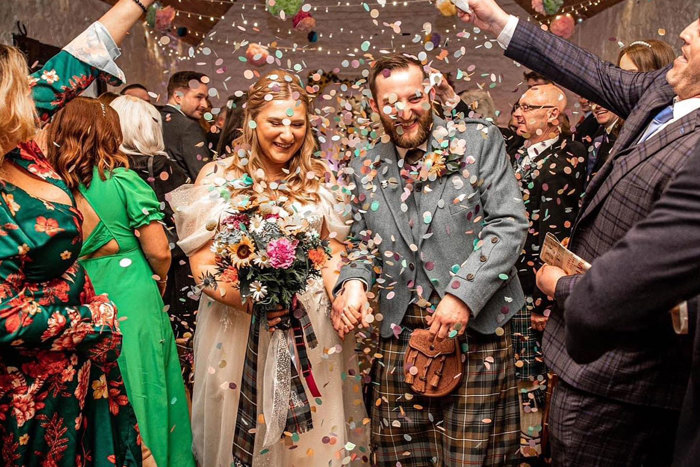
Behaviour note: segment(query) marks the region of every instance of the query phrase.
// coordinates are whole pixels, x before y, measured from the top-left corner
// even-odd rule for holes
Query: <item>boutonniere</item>
[[[427,152],[419,162],[414,166],[405,166],[401,173],[404,178],[417,182],[433,181],[439,178],[451,175],[460,172],[462,168],[462,164],[466,150],[466,140],[450,135],[444,127],[439,127],[432,132],[435,139],[433,147],[438,149]]]

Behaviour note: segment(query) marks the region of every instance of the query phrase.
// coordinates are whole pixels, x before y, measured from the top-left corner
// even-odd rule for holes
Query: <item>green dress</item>
[[[81,246],[81,216],[66,185],[50,166],[35,142],[27,142],[5,155],[5,159],[37,177],[64,190],[71,199],[71,204],[52,202],[35,197],[9,182],[0,179],[0,466],[137,466],[142,462],[134,413],[128,401],[117,361],[122,341],[113,308],[106,296],[97,296],[84,269],[77,261]],[[31,76],[32,91],[38,114],[44,121],[86,87],[100,74],[99,70],[62,51]]]
[[[152,452],[158,466],[194,466],[191,446],[192,440],[187,400],[172,328],[151,269],[134,233],[136,229],[163,218],[159,203],[152,189],[134,171],[120,168],[106,174],[106,180],[102,180],[96,168],[89,188],[81,186],[80,191],[101,219],[84,243],[80,255],[84,257],[93,253],[113,239],[119,244],[119,252],[112,255],[80,260],[87,271],[98,293],[106,293],[117,306],[123,335],[123,349],[118,361],[123,375],[129,399],[134,409],[144,443]]]

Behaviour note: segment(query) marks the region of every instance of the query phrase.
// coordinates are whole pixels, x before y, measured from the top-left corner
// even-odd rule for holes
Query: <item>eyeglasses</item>
[[[544,109],[551,108],[555,108],[555,106],[547,105],[539,106],[524,104],[516,103],[513,107],[513,111],[520,109],[524,112],[528,112],[532,110]]]

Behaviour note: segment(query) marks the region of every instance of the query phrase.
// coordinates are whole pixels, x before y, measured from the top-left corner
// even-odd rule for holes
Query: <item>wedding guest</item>
[[[522,253],[516,265],[520,282],[526,297],[526,308],[516,313],[512,321],[515,368],[520,398],[521,454],[529,460],[542,454],[542,429],[544,425],[545,399],[548,382],[548,372],[542,356],[542,334],[554,304],[536,288],[535,274],[541,265],[539,256],[548,233],[566,242],[577,214],[585,183],[587,152],[583,144],[572,140],[571,135],[563,132],[561,117],[568,103],[563,91],[553,84],[532,87],[523,94],[513,115],[517,123],[517,134],[525,138],[525,142],[512,159],[513,166],[527,212],[529,223],[528,235]]]
[[[204,74],[192,71],[182,71],[172,75],[167,86],[168,103],[160,109],[162,117],[163,134],[166,151],[173,160],[178,163],[191,180],[195,180],[201,169],[211,158],[211,153],[207,143],[206,136],[199,123],[207,107],[208,85],[208,78]]]
[[[82,217],[64,180],[54,171],[32,139],[37,115],[44,123],[61,107],[101,76],[117,84],[125,77],[113,60],[119,56],[119,47],[127,32],[144,11],[131,0],[121,0],[28,79],[28,65],[22,53],[14,47],[0,45],[0,149],[0,213],[3,236],[0,249],[0,413],[1,463],[6,466],[127,466],[141,465],[141,451],[134,413],[127,397],[117,359],[122,346],[116,308],[105,295],[96,295],[86,272],[77,261],[82,243],[80,226]],[[142,5],[149,6],[152,0],[141,0]]]
[[[680,35],[682,54],[669,66],[657,71],[643,73],[626,71],[602,60],[566,41],[505,13],[493,0],[468,0],[474,14],[459,13],[464,20],[474,20],[485,30],[494,34],[508,57],[536,70],[567,88],[605,107],[626,120],[608,161],[588,186],[580,212],[573,228],[569,249],[591,264],[621,240],[625,234],[648,215],[656,202],[700,142],[696,123],[700,115],[700,21],[696,15]],[[555,293],[558,309],[550,315],[543,342],[545,361],[561,378],[553,394],[550,416],[553,462],[562,465],[667,465],[671,463],[675,433],[690,366],[690,347],[669,329],[658,328],[652,337],[637,345],[613,349],[588,364],[579,364],[568,354],[565,343],[565,317],[561,312],[576,280],[568,277],[558,280]]]
[[[166,201],[165,194],[190,181],[182,169],[168,157],[164,149],[160,114],[155,107],[140,99],[126,95],[115,99],[111,105],[119,115],[123,139],[120,149],[128,157],[130,169],[136,172],[154,191],[164,215],[163,221],[172,259],[168,270],[166,287],[163,297],[176,340],[184,380],[190,393],[194,376],[192,366],[193,362],[192,339],[194,334],[199,294],[190,272],[186,255],[177,244],[177,237],[172,210]]]
[[[589,147],[586,175],[586,186],[607,160],[610,153],[619,135],[623,122],[621,118],[609,110],[597,104],[591,104],[592,113],[599,126],[599,128],[593,136],[592,144]]]
[[[296,76],[276,69],[263,77],[249,90],[241,136],[232,144],[237,147],[228,158],[206,165],[194,186],[186,186],[170,194],[182,248],[190,257],[193,274],[202,289],[195,340],[195,378],[192,412],[195,457],[200,465],[276,465],[341,466],[346,456],[366,457],[368,443],[362,421],[365,417],[352,340],[341,341],[328,318],[331,308],[329,294],[336,280],[342,245],[338,242],[347,236],[348,229],[343,214],[343,205],[330,186],[321,181],[331,174],[325,162],[314,157],[315,143],[309,120],[310,98]],[[313,280],[300,296],[319,344],[307,350],[315,381],[322,392],[322,399],[308,398],[308,385],[303,387],[285,428],[288,435],[268,446],[262,446],[269,426],[262,417],[265,385],[272,384],[276,376],[267,373],[258,362],[265,362],[270,337],[263,322],[252,320],[248,304],[242,304],[240,291],[224,278],[217,277],[216,254],[211,250],[218,222],[231,207],[225,200],[243,196],[250,197],[251,204],[272,198],[310,222],[312,227],[332,244],[333,258],[323,270],[323,279]],[[237,180],[235,189],[220,197],[222,179]],[[255,347],[258,353],[257,358],[249,354]],[[323,351],[334,348],[332,355]],[[253,184],[241,183],[247,179]]]
[[[247,93],[243,93],[239,96],[234,95],[229,97],[226,106],[226,119],[223,125],[216,152],[221,156],[230,153],[233,148],[233,142],[242,135],[243,131],[242,129],[244,116],[244,108],[247,98]]]
[[[573,130],[574,140],[583,143],[587,148],[591,146],[594,137],[600,128],[600,124],[597,122],[591,106],[593,104],[587,99],[578,95],[578,100],[582,114],[579,120]]]
[[[132,96],[138,98],[148,103],[151,103],[151,98],[149,94],[148,90],[144,85],[137,83],[133,83],[128,85],[121,89],[120,95],[125,96],[123,95]]]
[[[671,45],[664,41],[652,39],[641,41],[634,41],[627,46],[620,49],[618,54],[617,63],[619,67],[625,70],[639,72],[647,72],[661,69],[671,64],[675,60],[676,56]]]
[[[132,403],[145,445],[150,449],[157,465],[194,466],[191,450],[191,435],[187,403],[172,331],[161,297],[170,261],[170,250],[160,220],[164,217],[153,191],[135,172],[128,170],[128,158],[118,150],[122,140],[118,114],[114,109],[96,100],[80,97],[73,100],[55,115],[47,137],[50,143],[47,158],[74,194],[83,217],[82,229],[83,239],[80,259],[99,293],[108,293],[119,309],[123,336],[123,349],[118,361],[123,374],[127,393]]]

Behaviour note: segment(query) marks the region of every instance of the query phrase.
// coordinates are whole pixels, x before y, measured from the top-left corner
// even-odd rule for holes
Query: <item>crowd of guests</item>
[[[395,54],[375,59],[366,77],[366,106],[377,118],[365,119],[367,140],[341,162],[324,159],[312,88],[287,71],[274,70],[215,110],[209,98],[208,76],[184,70],[170,76],[165,105],[154,106],[155,93],[136,83],[95,98],[77,97],[97,78],[119,87],[126,79],[116,63],[123,38],[153,0],[122,0],[28,79],[26,61],[17,49],[0,44],[0,195],[0,461],[4,465],[256,466],[261,465],[693,465],[700,451],[697,315],[700,286],[700,131],[700,16],[683,31],[680,57],[662,40],[638,40],[621,49],[615,66],[503,11],[494,0],[467,0],[471,10],[458,16],[493,35],[509,57],[531,69],[522,77],[527,88],[513,105],[507,126],[496,127],[497,112],[487,91],[456,92],[448,79],[410,56]],[[232,196],[246,196],[253,204],[268,198],[299,216],[329,242],[329,262],[299,297],[318,345],[307,349],[314,385],[305,379],[278,427],[267,413],[269,384],[280,384],[265,363],[270,333],[291,311],[275,310],[258,322],[240,290],[220,274],[214,239]],[[438,389],[445,370],[414,367],[406,355],[418,351],[442,363],[456,351],[462,361],[455,389],[434,398],[426,394],[426,384]],[[539,259],[548,234],[593,266],[584,274],[571,274]],[[572,114],[565,89],[577,94],[579,111]],[[414,331],[428,328],[430,340],[423,349]],[[674,331],[674,315],[686,325]]]

